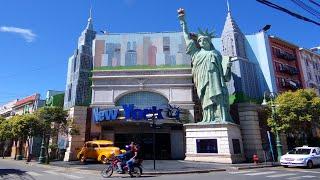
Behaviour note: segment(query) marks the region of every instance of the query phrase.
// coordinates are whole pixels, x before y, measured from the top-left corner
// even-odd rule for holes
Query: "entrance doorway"
[[[128,134],[115,134],[115,146],[119,147],[122,149],[132,141],[133,141],[139,145],[140,149],[140,154],[143,159],[153,159],[153,134],[151,133],[132,133]],[[168,133],[156,133],[155,139],[156,143],[155,147],[156,155],[156,159],[160,159],[163,160],[167,159],[171,159],[171,147],[170,134]]]

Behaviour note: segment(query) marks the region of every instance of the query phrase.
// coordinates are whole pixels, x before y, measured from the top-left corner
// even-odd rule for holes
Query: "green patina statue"
[[[198,96],[202,104],[203,116],[201,123],[220,123],[233,122],[233,121],[229,113],[230,108],[229,101],[229,96],[227,87],[226,82],[230,81],[231,77],[231,68],[232,64],[230,58],[230,57],[221,56],[220,52],[215,49],[211,41],[213,37],[213,33],[208,33],[208,31],[203,32],[200,30],[198,34],[189,33],[187,27],[184,10],[180,8],[178,11],[178,15],[186,43],[187,49],[186,48],[187,54],[191,55],[192,61],[192,72],[194,81],[197,91]]]

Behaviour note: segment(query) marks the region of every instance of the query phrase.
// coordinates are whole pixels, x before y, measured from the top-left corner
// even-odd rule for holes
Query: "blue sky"
[[[46,91],[50,89],[55,90],[64,90],[66,81],[67,61],[77,46],[77,39],[86,25],[91,4],[93,9],[94,27],[96,31],[105,30],[109,32],[147,32],[180,31],[176,10],[180,7],[185,8],[188,23],[191,30],[196,31],[198,27],[204,28],[215,29],[217,36],[220,36],[227,13],[226,0],[124,0],[22,0],[0,0],[0,88],[0,105],[16,98],[22,98],[37,92],[44,98]],[[229,0],[232,13],[234,18],[244,34],[252,34],[259,31],[266,24],[272,24],[269,34],[274,35],[305,48],[320,46],[320,26],[299,20],[284,13],[270,8],[253,0]],[[272,0],[272,2],[278,3],[292,10],[315,20],[319,20],[301,9],[289,0]]]

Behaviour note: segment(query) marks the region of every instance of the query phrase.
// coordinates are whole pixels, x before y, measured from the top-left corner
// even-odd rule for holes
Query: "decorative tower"
[[[93,68],[92,44],[93,39],[94,40],[96,33],[93,29],[92,13],[90,8],[90,14],[87,25],[78,40],[78,47],[75,51],[73,55],[69,58],[68,65],[67,81],[66,86],[64,104],[64,109],[68,109],[74,106],[86,106],[90,104],[91,98],[91,88],[90,90],[91,80],[89,79],[91,76],[91,71]]]
[[[225,56],[230,56],[234,59],[232,71],[233,75],[232,76],[234,83],[235,93],[241,96],[245,96],[251,98],[258,98],[260,95],[258,80],[256,74],[256,65],[248,60],[246,53],[246,39],[244,35],[231,15],[231,11],[227,0],[227,5],[228,9],[227,16],[224,27],[221,37],[222,43],[221,53]]]

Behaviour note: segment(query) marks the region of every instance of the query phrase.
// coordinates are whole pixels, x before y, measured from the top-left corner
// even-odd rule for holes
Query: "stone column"
[[[184,141],[184,132],[182,131],[175,130],[171,130],[170,134],[171,148],[171,158],[174,159],[184,159],[185,156],[184,151],[185,151],[184,146],[185,142]]]
[[[76,158],[77,154],[81,149],[85,141],[86,120],[87,116],[87,107],[80,106],[76,106],[69,109],[69,117],[73,119],[73,123],[76,129],[77,128],[79,131],[79,135],[68,135],[68,140],[67,147],[64,159],[64,161],[69,161],[78,159]]]
[[[241,132],[243,140],[243,144],[245,156],[247,160],[252,161],[253,155],[256,154],[258,155],[260,161],[264,161],[264,152],[262,147],[262,143],[258,114],[258,107],[256,104],[244,103],[239,103],[238,106],[239,121],[240,123]]]

